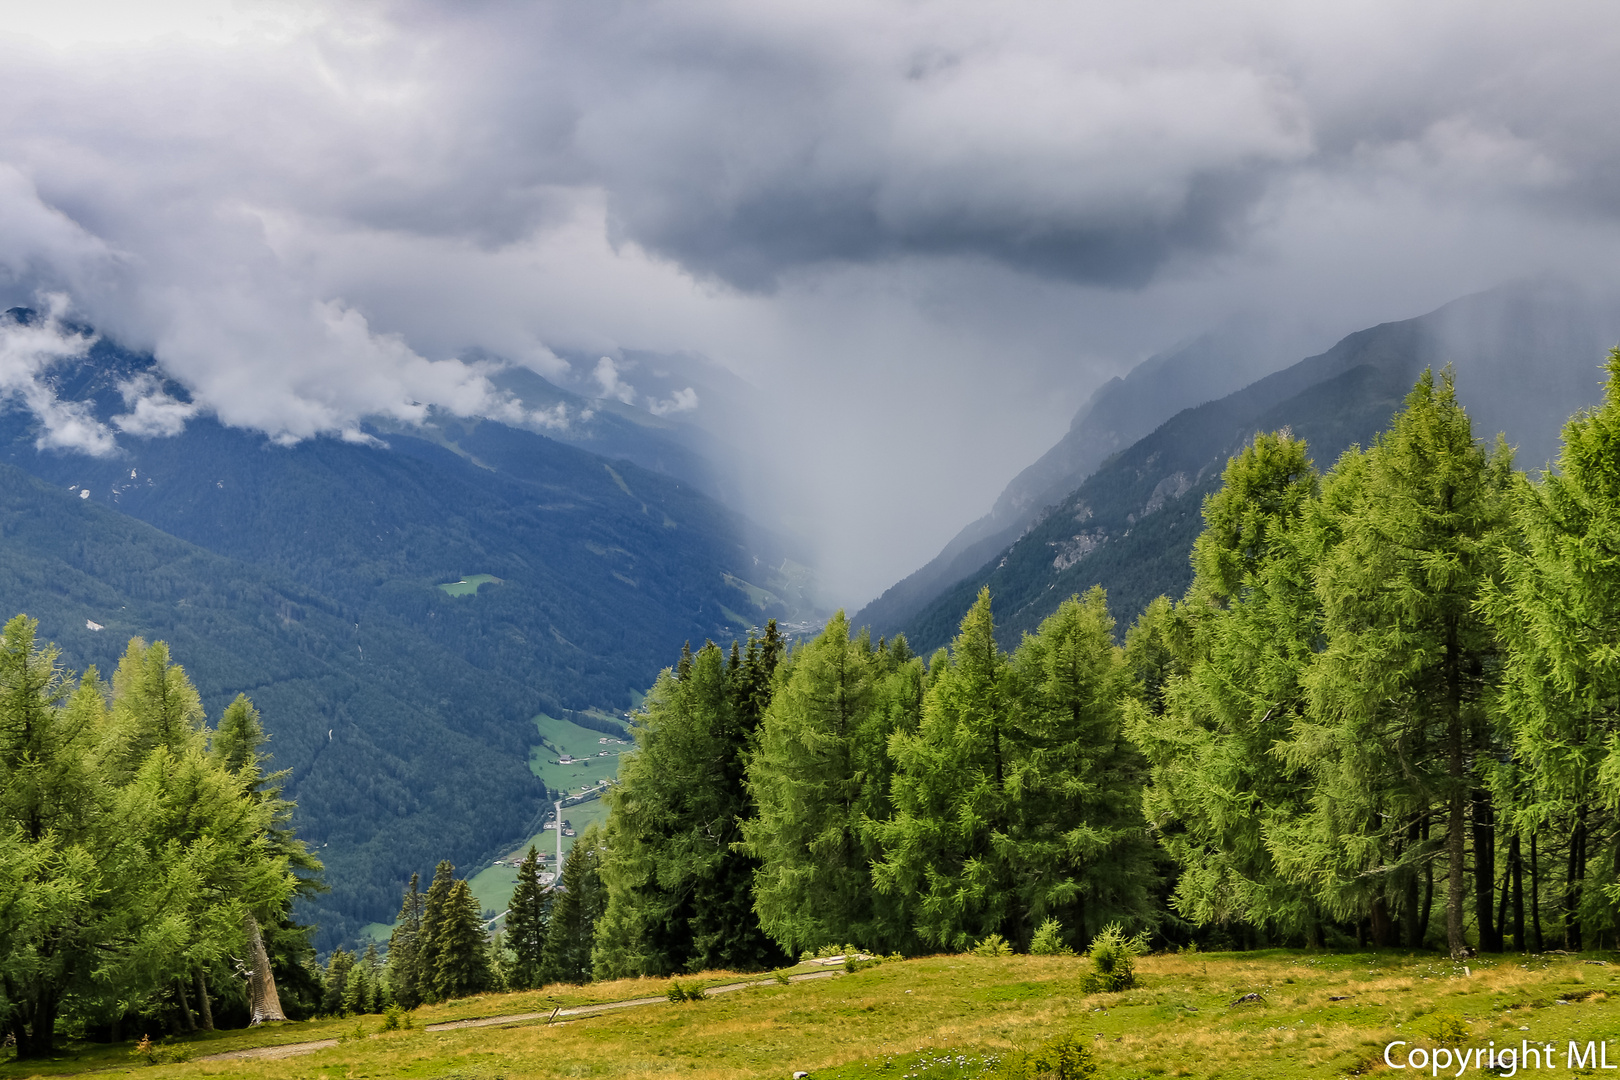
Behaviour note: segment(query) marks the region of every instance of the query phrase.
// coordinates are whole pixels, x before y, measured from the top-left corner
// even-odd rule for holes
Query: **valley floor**
[[[1229,954],[1165,954],[1141,959],[1139,988],[1117,994],[1083,994],[1084,961],[1072,958],[944,956],[889,962],[850,974],[790,983],[714,971],[680,981],[689,987],[755,982],[742,990],[669,1005],[667,980],[636,980],[467,999],[417,1010],[411,1030],[380,1033],[381,1017],[283,1024],[178,1042],[191,1057],[330,1039],[338,1042],[293,1058],[196,1061],[151,1067],[133,1062],[127,1046],[74,1046],[55,1061],[0,1064],[0,1078],[96,1072],[103,1076],[289,1078],[411,1077],[468,1080],[519,1080],[530,1077],[680,1077],[684,1080],[779,1077],[806,1070],[814,1080],[941,1080],[978,1074],[985,1061],[1069,1031],[1091,1048],[1101,1077],[1335,1077],[1367,1074],[1414,1075],[1384,1065],[1385,1047],[1398,1042],[1391,1060],[1403,1065],[1412,1050],[1446,1046],[1458,1051],[1553,1046],[1553,1064],[1519,1071],[1536,1078],[1603,1072],[1595,1056],[1570,1069],[1567,1054],[1603,1051],[1610,1070],[1620,1065],[1620,1009],[1609,995],[1620,992],[1620,958],[1613,954],[1484,957],[1464,963],[1398,952],[1343,954],[1271,951]],[[632,999],[643,1004],[545,1022],[551,1011]],[[493,1016],[514,1018],[493,1024],[438,1027]]]

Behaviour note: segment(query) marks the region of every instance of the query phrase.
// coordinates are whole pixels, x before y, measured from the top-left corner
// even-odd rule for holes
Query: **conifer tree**
[[[424,1001],[438,1001],[437,989],[438,972],[443,950],[441,934],[449,910],[448,905],[455,884],[454,867],[448,860],[437,863],[434,877],[423,899],[421,920],[416,942],[417,989]]]
[[[995,642],[990,595],[986,587],[963,620],[948,659],[925,695],[920,726],[915,733],[896,733],[890,744],[896,768],[891,790],[895,814],[877,830],[885,857],[874,866],[874,882],[883,893],[913,899],[917,933],[929,945],[957,951],[994,932],[1016,940],[1021,917],[1012,865],[1006,857],[1008,831],[1014,815],[1013,798],[1007,787],[1009,768],[1007,659]]]
[[[1480,941],[1487,948],[1500,948],[1489,901],[1495,843],[1482,764],[1497,751],[1487,706],[1499,663],[1496,637],[1479,610],[1482,592],[1495,573],[1512,460],[1504,445],[1490,456],[1475,441],[1448,368],[1439,383],[1426,371],[1392,425],[1367,452],[1347,451],[1323,488],[1322,553],[1317,560],[1316,581],[1326,645],[1307,678],[1311,721],[1285,751],[1290,764],[1310,770],[1315,780],[1309,812],[1273,851],[1297,879],[1323,882],[1317,894],[1335,915],[1356,917],[1390,898],[1404,877],[1409,905],[1426,821],[1438,822],[1444,836],[1446,940],[1454,956],[1465,950],[1469,823],[1472,815]]]
[[[491,988],[493,981],[480,907],[465,880],[455,880],[446,897],[433,939],[435,943],[433,985],[435,996],[441,1001],[484,992]]]
[[[540,986],[541,970],[553,899],[552,890],[539,884],[540,864],[537,849],[532,845],[518,869],[518,879],[511,898],[505,924],[504,946],[514,955],[508,980],[512,989],[530,989]]]
[[[1513,492],[1514,535],[1503,545],[1504,581],[1488,591],[1486,605],[1494,628],[1506,645],[1502,693],[1503,710],[1511,725],[1514,755],[1498,772],[1498,785],[1520,833],[1545,839],[1551,824],[1569,822],[1564,908],[1565,948],[1581,948],[1584,929],[1615,929],[1619,896],[1620,838],[1615,810],[1620,804],[1620,662],[1614,643],[1620,640],[1620,376],[1620,348],[1608,354],[1606,395],[1601,407],[1572,417],[1565,427],[1557,467],[1535,484],[1520,480]],[[1608,858],[1591,859],[1597,852],[1588,839],[1608,835]],[[1517,937],[1525,936],[1521,914]]]
[[[1271,850],[1277,832],[1300,813],[1310,777],[1301,767],[1286,765],[1275,752],[1305,714],[1304,678],[1314,658],[1321,613],[1312,583],[1309,520],[1318,481],[1303,442],[1284,432],[1258,435],[1226,465],[1222,487],[1204,501],[1205,528],[1193,547],[1194,580],[1180,605],[1155,600],[1127,639],[1128,662],[1135,666],[1141,689],[1126,702],[1131,736],[1151,763],[1151,781],[1143,798],[1147,818],[1179,870],[1173,903],[1180,914],[1200,925],[1240,921],[1320,940],[1312,890],[1280,872]]]
[[[356,959],[354,954],[339,947],[329,956],[324,975],[321,1008],[324,1013],[335,1016],[348,1012],[355,1012],[353,997],[350,992]]]
[[[1113,624],[1101,588],[1093,588],[1084,598],[1069,598],[1013,653],[1010,666],[1011,704],[1007,736],[1010,749],[1006,783],[1012,806],[1005,851],[1019,900],[1011,938],[1025,948],[1046,919],[1055,918],[1079,936],[1073,945],[1083,945],[1108,924],[1120,923],[1143,928],[1157,922],[1152,887],[1156,882],[1156,853],[1147,835],[1141,814],[1145,762],[1124,736],[1122,702],[1131,678],[1122,651],[1112,641]]]
[[[403,897],[401,907],[390,937],[387,960],[387,982],[394,1002],[404,1009],[414,1009],[423,1002],[423,983],[420,960],[425,896],[419,890],[419,875],[413,873]]]
[[[596,970],[617,977],[721,967],[752,971],[780,960],[780,951],[760,929],[751,896],[753,863],[736,845],[741,841],[741,821],[750,811],[740,777],[750,733],[739,719],[737,698],[721,650],[710,642],[694,656],[686,649],[675,672],[664,671],[650,693],[635,732],[636,750],[621,761],[619,783],[604,796],[611,808],[603,873],[610,905],[597,930]]]
[[[544,984],[559,982],[581,984],[591,980],[593,972],[593,951],[597,925],[607,906],[606,889],[601,878],[604,838],[601,828],[593,823],[575,842],[563,864],[542,957],[540,981]]]
[[[854,942],[871,949],[894,951],[910,946],[912,935],[895,902],[872,889],[871,866],[880,853],[870,823],[889,818],[887,737],[895,730],[897,713],[887,708],[893,664],[890,653],[873,649],[865,632],[851,639],[847,620],[840,610],[814,641],[796,650],[786,663],[761,727],[757,751],[750,760],[748,783],[758,814],[742,826],[751,853],[760,863],[754,879],[754,904],[763,928],[791,955],[826,944]]]

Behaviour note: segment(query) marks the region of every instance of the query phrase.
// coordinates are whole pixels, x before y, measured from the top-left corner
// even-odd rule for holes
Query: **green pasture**
[[[605,778],[610,779],[617,777],[619,754],[631,748],[611,741],[605,744],[599,740],[612,737],[542,713],[533,718],[541,744],[531,747],[529,761],[531,771],[551,789],[575,794]],[[567,765],[557,764],[563,753],[579,759]],[[602,751],[609,751],[608,756],[600,756]]]
[[[451,596],[456,597],[475,595],[482,585],[491,583],[499,584],[502,580],[489,574],[474,574],[454,582],[440,583],[436,587]]]

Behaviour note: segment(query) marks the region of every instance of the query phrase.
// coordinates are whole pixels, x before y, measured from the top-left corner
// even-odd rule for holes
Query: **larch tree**
[[[895,679],[897,664],[888,649],[874,649],[865,633],[852,637],[845,614],[840,610],[816,639],[796,649],[784,664],[748,768],[748,786],[757,814],[742,824],[749,851],[760,863],[754,877],[754,905],[764,929],[791,955],[828,944],[852,943],[887,952],[905,948],[912,937],[895,904],[872,889],[871,865],[880,855],[870,823],[887,819],[889,771],[887,741],[901,712],[890,706],[908,683]],[[920,664],[910,660],[915,681],[920,678]]]
[[[1506,648],[1501,703],[1511,731],[1513,757],[1499,770],[1499,788],[1517,825],[1508,858],[1519,881],[1517,908],[1522,912],[1522,850],[1516,845],[1522,832],[1536,838],[1564,817],[1569,855],[1565,870],[1564,947],[1581,948],[1584,928],[1615,929],[1620,892],[1620,816],[1620,582],[1620,348],[1609,353],[1605,399],[1600,407],[1569,419],[1556,467],[1535,484],[1521,480],[1514,489],[1514,532],[1502,547],[1503,581],[1488,590],[1486,608]],[[1611,858],[1594,860],[1599,879],[1588,882],[1595,836],[1610,835]],[[1524,938],[1522,913],[1516,919],[1516,938]]]
[[[1103,590],[1094,587],[1084,598],[1069,598],[1031,635],[1026,635],[1010,661],[1011,707],[1007,735],[1011,750],[1005,781],[1012,808],[1002,857],[1010,862],[1019,904],[1013,939],[1025,948],[1042,922],[1054,917],[1075,936],[1072,945],[1083,946],[1109,922],[1147,928],[1157,922],[1154,897],[1158,856],[1144,826],[1141,797],[1147,768],[1138,750],[1124,738],[1122,705],[1131,679],[1122,650],[1115,645]]]
[[[1320,621],[1303,534],[1318,482],[1303,441],[1284,433],[1258,434],[1227,465],[1221,487],[1204,502],[1205,527],[1192,549],[1194,580],[1179,605],[1157,600],[1139,621],[1126,645],[1142,684],[1126,703],[1132,737],[1152,766],[1143,804],[1148,821],[1179,870],[1173,903],[1179,915],[1198,925],[1242,922],[1320,941],[1310,889],[1282,874],[1271,851],[1280,830],[1300,812],[1308,775],[1279,754],[1306,710],[1304,675],[1312,662]]]
[[[1404,891],[1402,906],[1413,906],[1417,862],[1444,855],[1446,940],[1454,956],[1466,950],[1470,822],[1480,943],[1487,949],[1501,949],[1490,906],[1495,840],[1485,766],[1499,747],[1488,707],[1500,663],[1497,637],[1479,609],[1482,595],[1499,568],[1499,542],[1507,517],[1511,456],[1504,445],[1489,454],[1475,439],[1447,369],[1438,382],[1426,371],[1389,429],[1367,451],[1348,451],[1325,483],[1316,583],[1323,614],[1324,649],[1306,678],[1311,712],[1287,758],[1314,776],[1310,812],[1273,853],[1287,852],[1293,873],[1322,883],[1317,893],[1338,916],[1353,916]],[[1432,820],[1445,836],[1441,853],[1422,844],[1423,831]]]
[[[894,815],[876,830],[884,855],[873,867],[875,886],[886,895],[911,898],[917,935],[933,947],[959,950],[994,932],[1015,940],[1023,918],[1009,853],[1009,830],[1016,812],[1007,782],[1010,763],[1008,662],[995,641],[990,595],[986,587],[963,620],[948,657],[925,694],[918,730],[896,733],[889,743],[895,770],[891,788]]]

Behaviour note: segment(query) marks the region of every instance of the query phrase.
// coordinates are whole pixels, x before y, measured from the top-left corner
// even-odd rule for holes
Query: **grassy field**
[[[517,882],[517,869],[497,863],[469,878],[469,885],[482,910],[499,912],[505,909]],[[564,808],[564,820],[571,823],[577,834],[582,834],[587,826],[593,823],[606,823],[608,808],[599,798]],[[532,843],[542,856],[556,853],[556,834],[548,829],[536,834],[517,848],[503,856],[501,861],[522,860]],[[562,848],[565,860],[578,835],[562,837]],[[542,865],[550,869],[553,861],[544,861]],[[388,935],[385,927],[384,938]]]
[[[1607,1063],[1620,1065],[1620,1011],[1608,994],[1620,989],[1616,955],[1482,958],[1465,964],[1399,953],[1317,954],[1278,951],[1236,954],[1157,955],[1139,961],[1140,987],[1117,994],[1085,994],[1081,985],[1085,962],[1070,958],[943,956],[891,962],[825,981],[756,987],[699,1001],[641,1006],[551,1024],[533,1020],[492,1027],[426,1032],[425,1024],[664,994],[666,981],[642,980],[475,998],[417,1010],[414,1030],[380,1033],[380,1017],[279,1025],[182,1042],[192,1055],[350,1035],[339,1045],[282,1061],[203,1062],[132,1067],[128,1046],[71,1048],[55,1062],[0,1066],[0,1078],[100,1070],[157,1077],[424,1078],[639,1077],[696,1080],[788,1076],[801,1069],[817,1080],[937,1080],[978,1075],[983,1063],[1062,1033],[1075,1033],[1090,1047],[1102,1078],[1280,1078],[1414,1075],[1383,1065],[1384,1047],[1394,1041],[1430,1048],[1451,1037],[1463,1048],[1554,1043],[1557,1067],[1519,1071],[1527,1077],[1564,1077],[1568,1042],[1608,1041]],[[707,973],[682,982],[710,986],[738,978],[729,973]]]
[[[492,583],[500,583],[500,579],[488,574],[477,574],[468,576],[458,581],[438,584],[436,587],[448,594],[455,597],[474,595],[482,585]]]
[[[541,744],[531,748],[529,762],[531,771],[551,789],[575,793],[604,779],[617,777],[619,754],[629,748],[601,732],[581,727],[568,721],[557,719],[543,713],[533,717]],[[571,755],[577,759],[574,763],[564,765],[556,763],[563,754]]]

